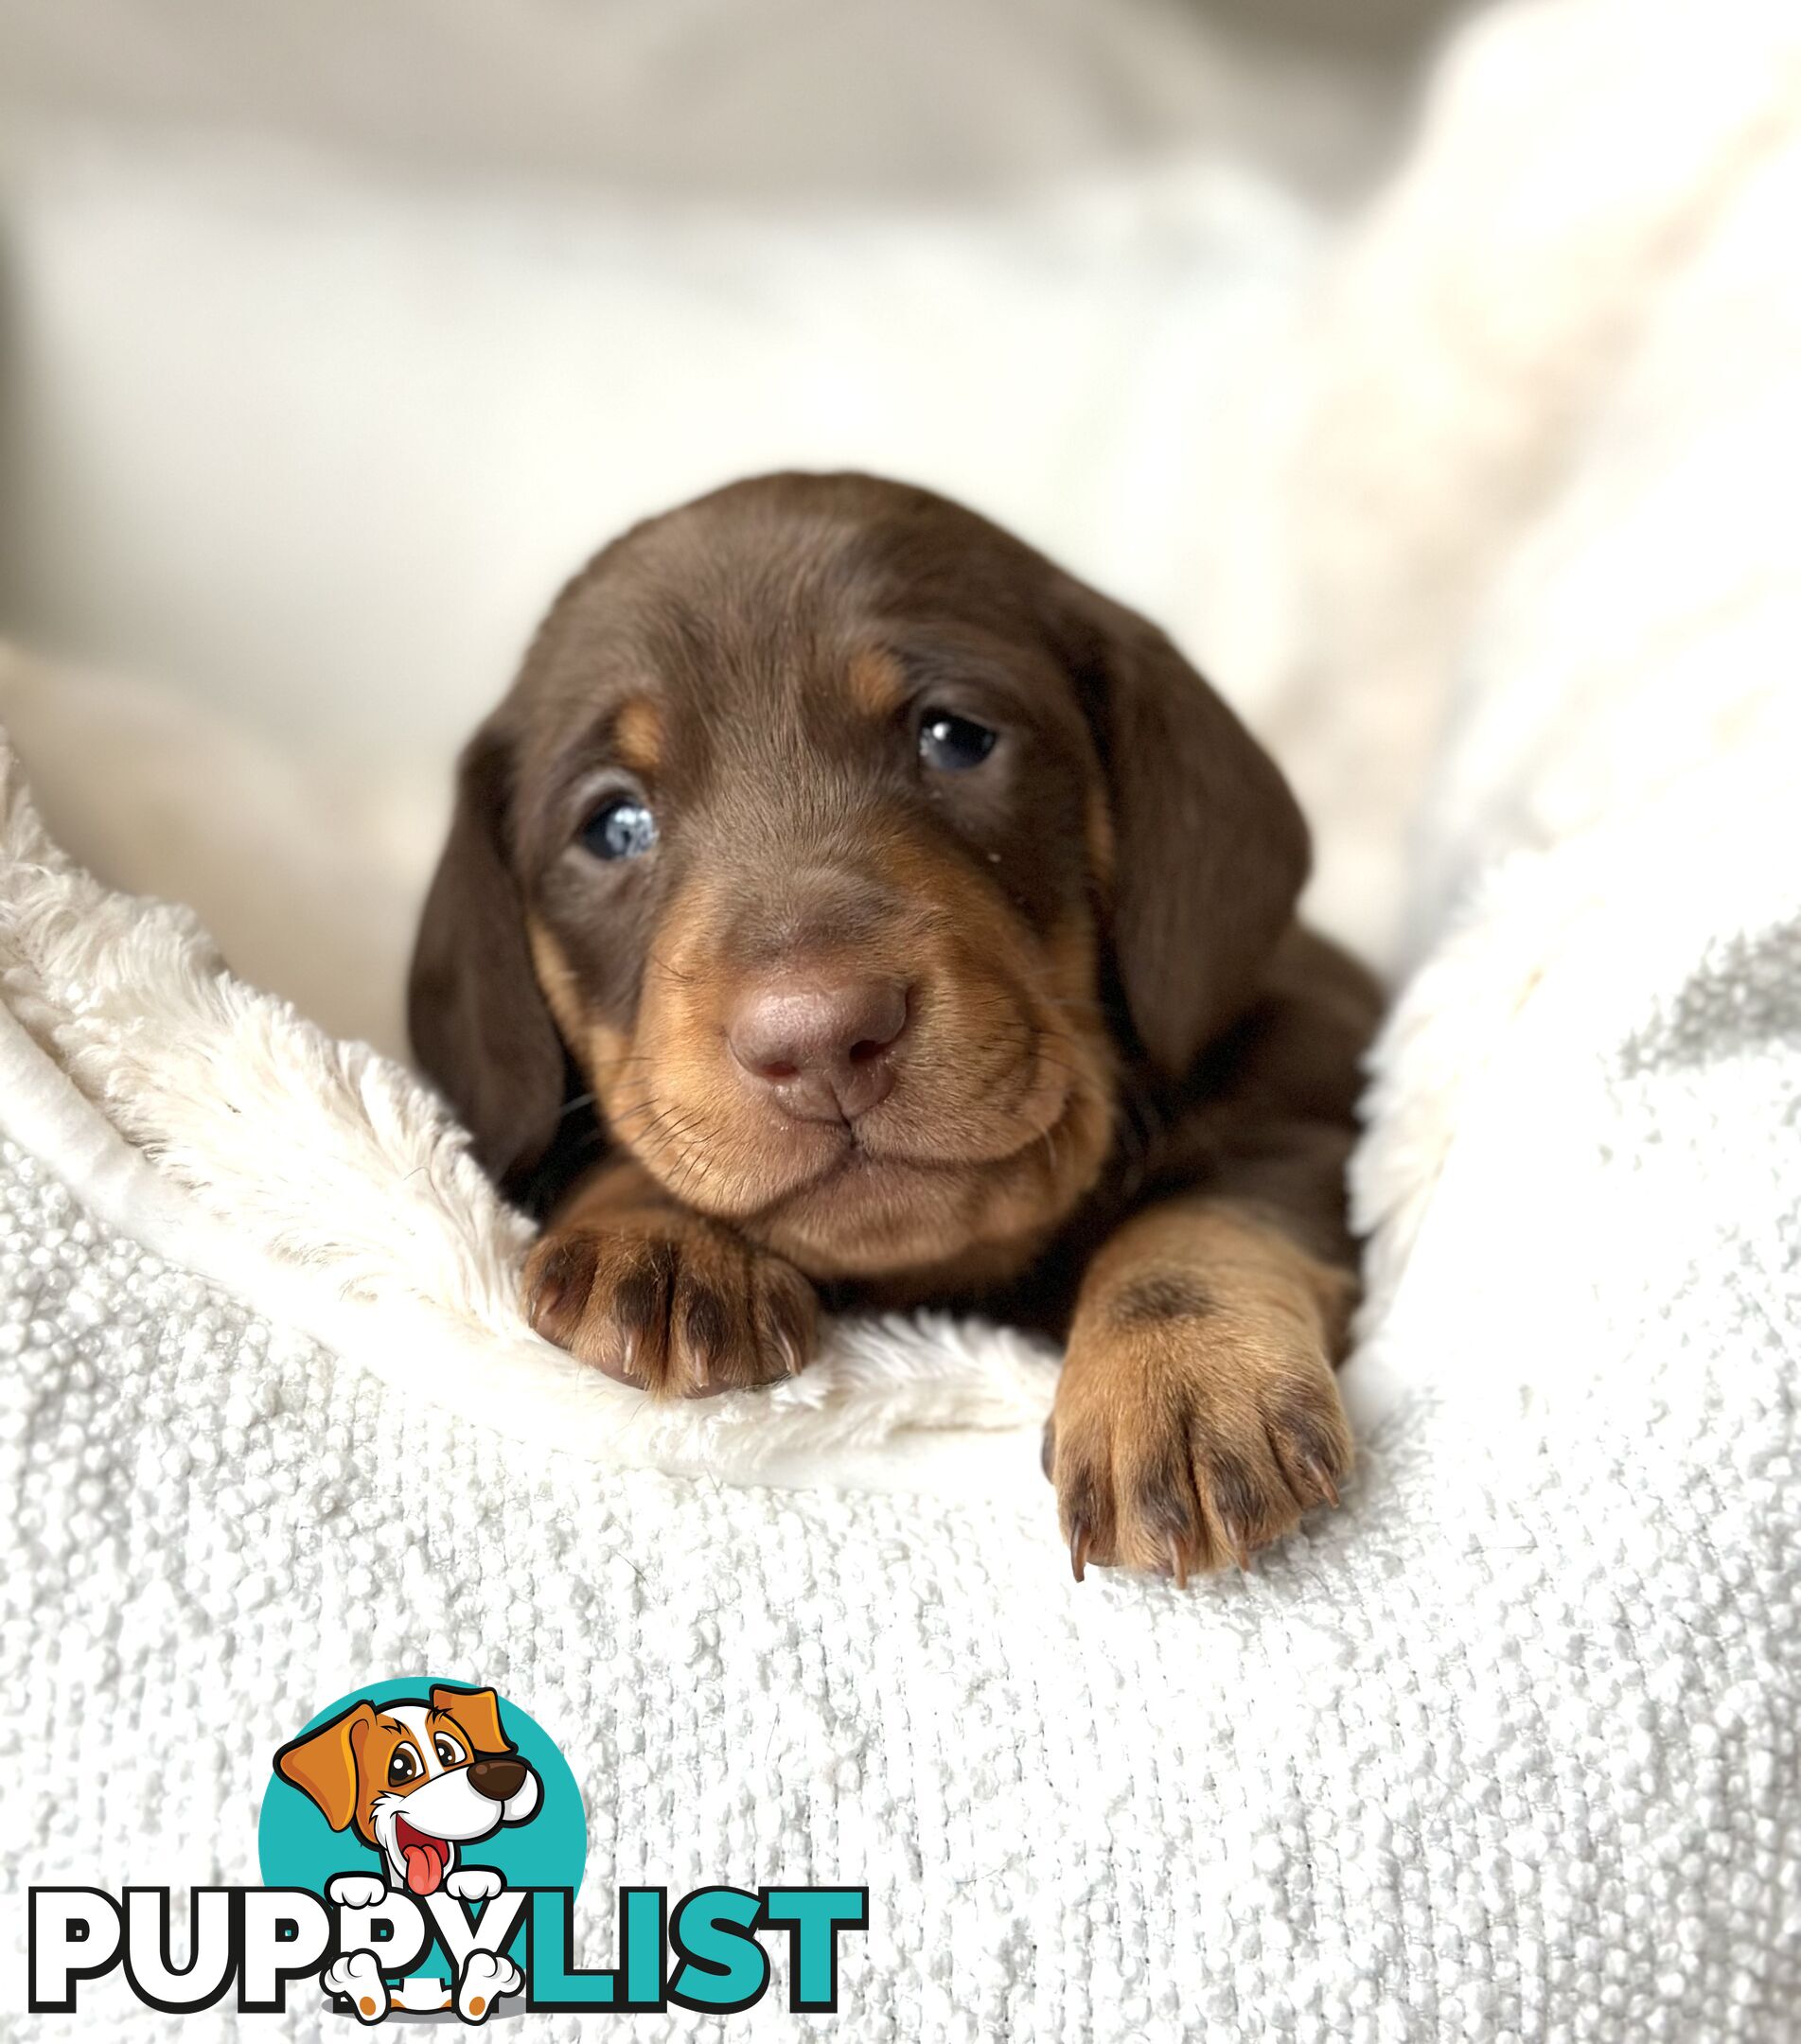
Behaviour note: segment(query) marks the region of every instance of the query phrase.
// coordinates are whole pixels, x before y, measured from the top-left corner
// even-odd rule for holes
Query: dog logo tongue
[[[427,1836],[402,1820],[397,1838],[404,1859],[408,1890],[417,1897],[428,1896],[440,1886],[449,1855],[448,1849],[442,1841]]]

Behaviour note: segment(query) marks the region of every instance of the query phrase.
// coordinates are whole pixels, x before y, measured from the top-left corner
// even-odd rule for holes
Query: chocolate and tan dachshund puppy
[[[1163,634],[980,518],[928,492],[854,474],[745,481],[636,528],[594,557],[556,600],[511,692],[464,752],[452,829],[425,910],[410,991],[414,1043],[503,1189],[550,1212],[523,1276],[526,1311],[541,1334],[656,1398],[759,1384],[805,1366],[821,1302],[964,1306],[1068,1335],[1046,1455],[1072,1559],[1188,1574],[1245,1557],[1335,1493],[1352,1453],[1333,1373],[1357,1284],[1342,1187],[1362,1053],[1378,1011],[1365,972],[1294,920],[1310,856],[1305,823],[1275,766]]]

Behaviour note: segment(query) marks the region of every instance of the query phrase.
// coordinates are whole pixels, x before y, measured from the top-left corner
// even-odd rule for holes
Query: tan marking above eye
[[[902,705],[908,695],[906,678],[897,663],[887,654],[866,649],[852,656],[846,670],[846,684],[853,703],[872,716],[887,719]]]
[[[621,764],[645,779],[653,774],[661,762],[663,740],[663,721],[661,707],[648,697],[639,696],[627,701],[618,712],[612,730],[612,746]]]

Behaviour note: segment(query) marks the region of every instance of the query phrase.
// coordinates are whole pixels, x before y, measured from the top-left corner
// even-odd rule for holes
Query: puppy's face
[[[1138,1060],[1174,1076],[1245,993],[1247,969],[1285,921],[1304,859],[1304,837],[1275,771],[1168,643],[980,520],[923,493],[859,478],[786,477],[736,486],[627,535],[575,578],[542,626],[513,694],[466,756],[459,815],[426,919],[413,987],[415,1039],[503,1177],[530,1168],[566,1102],[565,1050],[611,1137],[688,1206],[727,1220],[821,1278],[1001,1268],[1028,1255],[1077,1205],[1106,1161],[1121,1066]],[[1233,862],[1235,897],[1212,900],[1186,954],[1135,962],[1132,947],[1195,934],[1190,892],[1210,892]],[[1187,764],[1193,784],[1158,792]]]
[[[551,1011],[614,1137],[690,1206],[734,1223],[816,1276],[861,1275],[945,1262],[975,1244],[1028,1237],[1068,1209],[1097,1173],[1109,1138],[1114,1057],[1098,1004],[1095,875],[1104,870],[1110,834],[1093,746],[1071,692],[1047,656],[902,576],[832,554],[797,525],[775,537],[719,515],[641,536],[576,590],[545,634],[519,754],[516,856],[531,958]]]
[[[435,1891],[455,1863],[458,1846],[488,1837],[504,1824],[522,1823],[537,1809],[538,1780],[505,1739],[493,1690],[463,1691],[437,1686],[427,1700],[401,1700],[378,1707],[364,1700],[277,1753],[276,1771],[313,1800],[334,1830],[351,1829],[383,1858],[393,1882],[422,1897]]]

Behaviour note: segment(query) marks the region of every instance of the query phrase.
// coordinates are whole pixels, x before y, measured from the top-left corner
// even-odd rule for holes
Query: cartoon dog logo
[[[503,1733],[495,1691],[433,1685],[425,1699],[392,1700],[379,1706],[363,1700],[278,1751],[274,1771],[312,1800],[334,1832],[352,1829],[381,1859],[382,1874],[336,1876],[327,1890],[331,1902],[352,1908],[373,1906],[393,1887],[422,1900],[442,1889],[459,1902],[480,1902],[499,1894],[503,1884],[499,1870],[460,1863],[461,1849],[530,1819],[540,1806],[540,1781]],[[438,1987],[432,2007],[454,2007],[465,2019],[480,2020],[500,1995],[519,1992],[523,1982],[520,1969],[503,1955],[477,1948],[464,1961],[452,1998]],[[328,1992],[345,1997],[363,2021],[380,2021],[391,2007],[419,2007],[404,1984],[391,1999],[374,1954],[361,1950],[335,1961],[322,1978]]]

